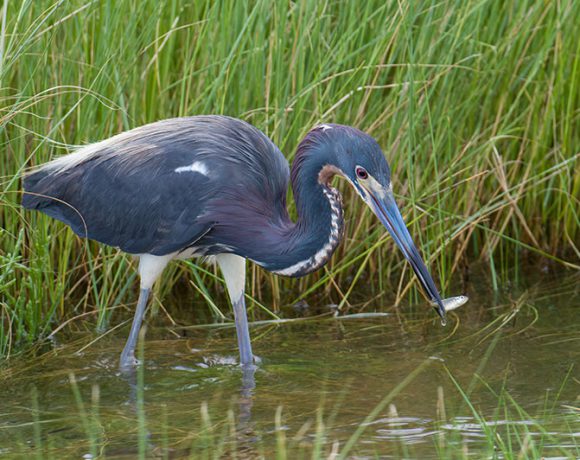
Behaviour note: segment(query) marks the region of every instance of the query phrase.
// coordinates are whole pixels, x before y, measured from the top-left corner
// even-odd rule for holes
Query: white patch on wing
[[[317,127],[321,129],[324,131],[328,130],[333,129],[333,127],[329,125],[325,124],[322,124]]]
[[[209,176],[209,171],[207,167],[203,162],[199,161],[194,161],[191,165],[179,167],[175,169],[176,174],[177,173],[188,172],[196,172],[201,174],[205,176]]]

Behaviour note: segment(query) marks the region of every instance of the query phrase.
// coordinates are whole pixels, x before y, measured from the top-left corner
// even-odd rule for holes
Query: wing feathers
[[[236,189],[238,199],[243,200],[244,190],[257,190],[267,203],[275,220],[286,214],[284,203],[289,176],[288,164],[279,150],[263,133],[245,122],[221,116],[203,116],[166,120],[141,127],[82,148],[75,152],[39,167],[24,177],[25,192],[22,202],[23,207],[38,210],[69,225],[78,236],[91,238],[131,253],[148,253],[162,255],[181,250],[197,240],[211,229],[216,221],[208,213],[212,202]]]

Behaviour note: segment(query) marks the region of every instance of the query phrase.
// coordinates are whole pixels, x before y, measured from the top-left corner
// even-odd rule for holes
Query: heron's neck
[[[322,267],[330,258],[342,238],[343,226],[343,218],[341,197],[338,191],[330,186],[331,179],[338,170],[330,164],[327,157],[322,153],[309,151],[308,146],[300,146],[294,161],[291,174],[292,187],[298,215],[297,221],[289,228],[284,240],[280,242],[280,251],[277,256],[275,263],[271,263],[266,266],[268,270],[281,275],[296,277],[305,275]]]

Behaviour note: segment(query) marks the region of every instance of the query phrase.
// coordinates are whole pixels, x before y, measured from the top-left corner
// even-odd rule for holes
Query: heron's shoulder
[[[179,119],[173,123],[183,123],[186,128],[183,132],[182,142],[187,143],[191,141],[196,148],[191,150],[191,154],[200,160],[208,160],[214,167],[234,168],[239,175],[250,174],[254,177],[258,172],[267,177],[277,177],[278,183],[285,186],[289,177],[289,167],[288,162],[276,144],[261,130],[247,122],[236,118],[219,115],[209,115],[207,116],[196,116]]]

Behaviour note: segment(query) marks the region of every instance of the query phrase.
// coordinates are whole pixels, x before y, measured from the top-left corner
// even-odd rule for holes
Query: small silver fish
[[[460,296],[450,297],[445,299],[441,299],[446,312],[454,310],[458,308],[463,305],[469,300],[467,296],[462,295]]]

